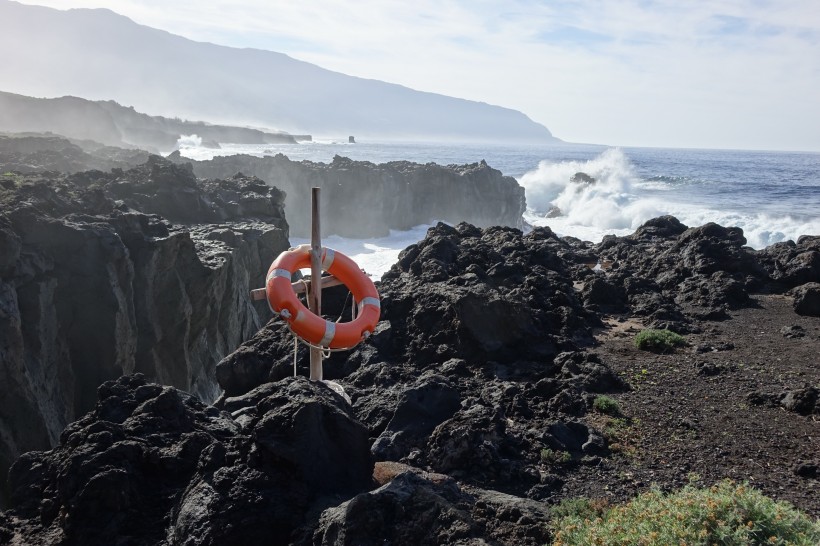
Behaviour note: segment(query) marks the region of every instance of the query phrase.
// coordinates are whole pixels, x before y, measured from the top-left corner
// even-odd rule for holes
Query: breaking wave
[[[537,169],[522,176],[519,182],[525,189],[529,212],[529,220],[535,220],[538,225],[544,224],[537,218],[546,219],[568,226],[575,226],[604,231],[633,230],[650,218],[665,213],[662,203],[654,199],[641,199],[635,192],[640,180],[623,152],[618,149],[608,149],[596,158],[586,161],[569,161],[554,163],[547,161],[540,162]],[[585,181],[582,175],[589,177],[594,181]]]
[[[770,210],[742,210],[736,195],[731,195],[719,202],[705,191],[712,183],[679,176],[656,176],[641,178],[625,153],[614,147],[587,161],[541,161],[536,169],[523,175],[518,182],[525,188],[528,207],[525,220],[533,226],[548,225],[557,233],[597,242],[606,234],[627,235],[652,217],[671,214],[688,226],[698,226],[710,222],[742,228],[750,246],[760,248],[789,239],[795,240],[802,234],[820,234],[820,218],[794,216]]]
[[[178,138],[177,143],[177,148],[182,150],[183,149],[200,148],[202,145],[202,138],[195,134],[190,135],[182,135]]]

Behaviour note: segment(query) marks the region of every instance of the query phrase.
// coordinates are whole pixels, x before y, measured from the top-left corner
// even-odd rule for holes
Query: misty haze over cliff
[[[1,90],[38,97],[73,95],[94,100],[112,100],[154,114],[204,120],[218,123],[247,124],[296,133],[339,136],[354,135],[375,138],[421,138],[489,141],[557,141],[547,129],[516,110],[414,90],[394,84],[343,75],[270,51],[232,48],[194,41],[141,25],[106,9],[75,9],[64,11],[0,0],[0,63],[5,68]]]

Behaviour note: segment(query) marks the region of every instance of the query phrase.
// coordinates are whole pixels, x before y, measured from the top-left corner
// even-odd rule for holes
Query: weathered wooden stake
[[[321,318],[321,298],[322,284],[321,254],[322,250],[321,243],[320,214],[320,187],[313,187],[311,197],[312,208],[311,213],[312,228],[311,233],[311,288],[308,301],[310,311]],[[322,350],[310,348],[310,381],[319,381],[323,380],[322,357]]]

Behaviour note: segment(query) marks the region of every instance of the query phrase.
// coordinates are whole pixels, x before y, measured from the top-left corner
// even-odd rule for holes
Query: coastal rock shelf
[[[506,176],[483,161],[474,164],[445,166],[398,161],[378,165],[337,156],[329,164],[290,160],[283,155],[260,157],[245,155],[221,156],[205,161],[197,161],[182,157],[177,150],[167,158],[183,167],[192,165],[194,174],[199,178],[230,179],[240,173],[254,176],[284,192],[291,234],[297,237],[310,237],[310,187],[322,187],[323,203],[322,234],[359,238],[385,236],[392,230],[406,230],[419,225],[443,221],[451,223],[466,221],[481,227],[496,226],[523,227],[522,216],[526,208],[524,190],[513,177]],[[148,152],[104,146],[88,141],[69,140],[58,136],[16,135],[0,136],[0,167],[5,171],[28,173],[51,171],[74,173],[90,170],[132,169],[150,160]],[[153,204],[162,204],[157,198]]]
[[[89,170],[109,170],[113,168],[132,168],[147,161],[150,154],[144,151],[105,146],[89,141],[73,141],[57,135],[47,136],[36,134],[16,134],[6,135],[0,134],[0,167],[6,172],[32,173],[46,171],[58,171],[64,173],[72,173]]]
[[[526,208],[524,190],[513,177],[505,176],[482,161],[476,164],[441,166],[433,163],[421,164],[404,161],[395,161],[377,165],[366,161],[356,161],[337,155],[330,164],[291,160],[283,155],[260,157],[245,155],[220,156],[208,161],[193,161],[175,152],[168,157],[173,161],[192,164],[194,172],[200,177],[226,178],[240,172],[256,176],[287,193],[286,205],[292,234],[298,237],[310,237],[310,187],[321,187],[323,203],[322,234],[335,234],[345,237],[362,238],[384,236],[391,230],[406,230],[418,225],[442,221],[455,224],[464,221],[483,227],[498,225],[522,228],[522,216]]]
[[[25,451],[54,447],[64,427],[94,406],[101,382],[138,371],[157,381],[189,391],[205,401],[213,401],[219,393],[215,378],[215,364],[258,330],[270,315],[266,307],[251,304],[247,291],[262,284],[267,264],[288,245],[288,234],[281,193],[251,177],[198,184],[191,172],[155,157],[136,169],[106,173],[91,171],[75,175],[5,173],[0,179],[0,370],[5,393],[0,399],[0,473],[4,474],[13,460]]]

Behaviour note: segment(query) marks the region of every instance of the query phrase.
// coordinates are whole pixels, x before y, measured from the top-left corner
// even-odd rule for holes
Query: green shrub
[[[605,395],[600,395],[595,398],[593,402],[593,409],[601,413],[615,417],[620,416],[621,414],[621,409],[619,403],[614,399]]]
[[[608,507],[604,505],[590,513],[595,506],[586,501],[563,507],[554,523],[554,546],[587,545],[601,544],[612,545],[664,545],[679,544],[698,545],[717,544],[725,546],[772,545],[817,546],[820,542],[820,521],[814,521],[786,502],[772,500],[746,484],[740,485],[728,480],[703,490],[690,484],[674,494],[665,494],[658,490],[652,490],[639,496],[627,504]]]
[[[667,329],[660,330],[654,329],[646,329],[637,334],[635,340],[635,344],[638,349],[664,353],[673,351],[676,346],[680,346],[685,344],[685,339],[680,335]]]
[[[560,520],[567,517],[579,518],[583,520],[597,518],[601,512],[609,507],[609,503],[605,500],[594,500],[583,497],[575,498],[565,499],[555,506],[551,508],[551,516],[553,520]]]
[[[564,464],[569,462],[572,460],[572,456],[569,452],[565,451],[558,450],[554,450],[550,448],[545,448],[541,450],[540,455],[542,462],[549,463],[553,463]]]

